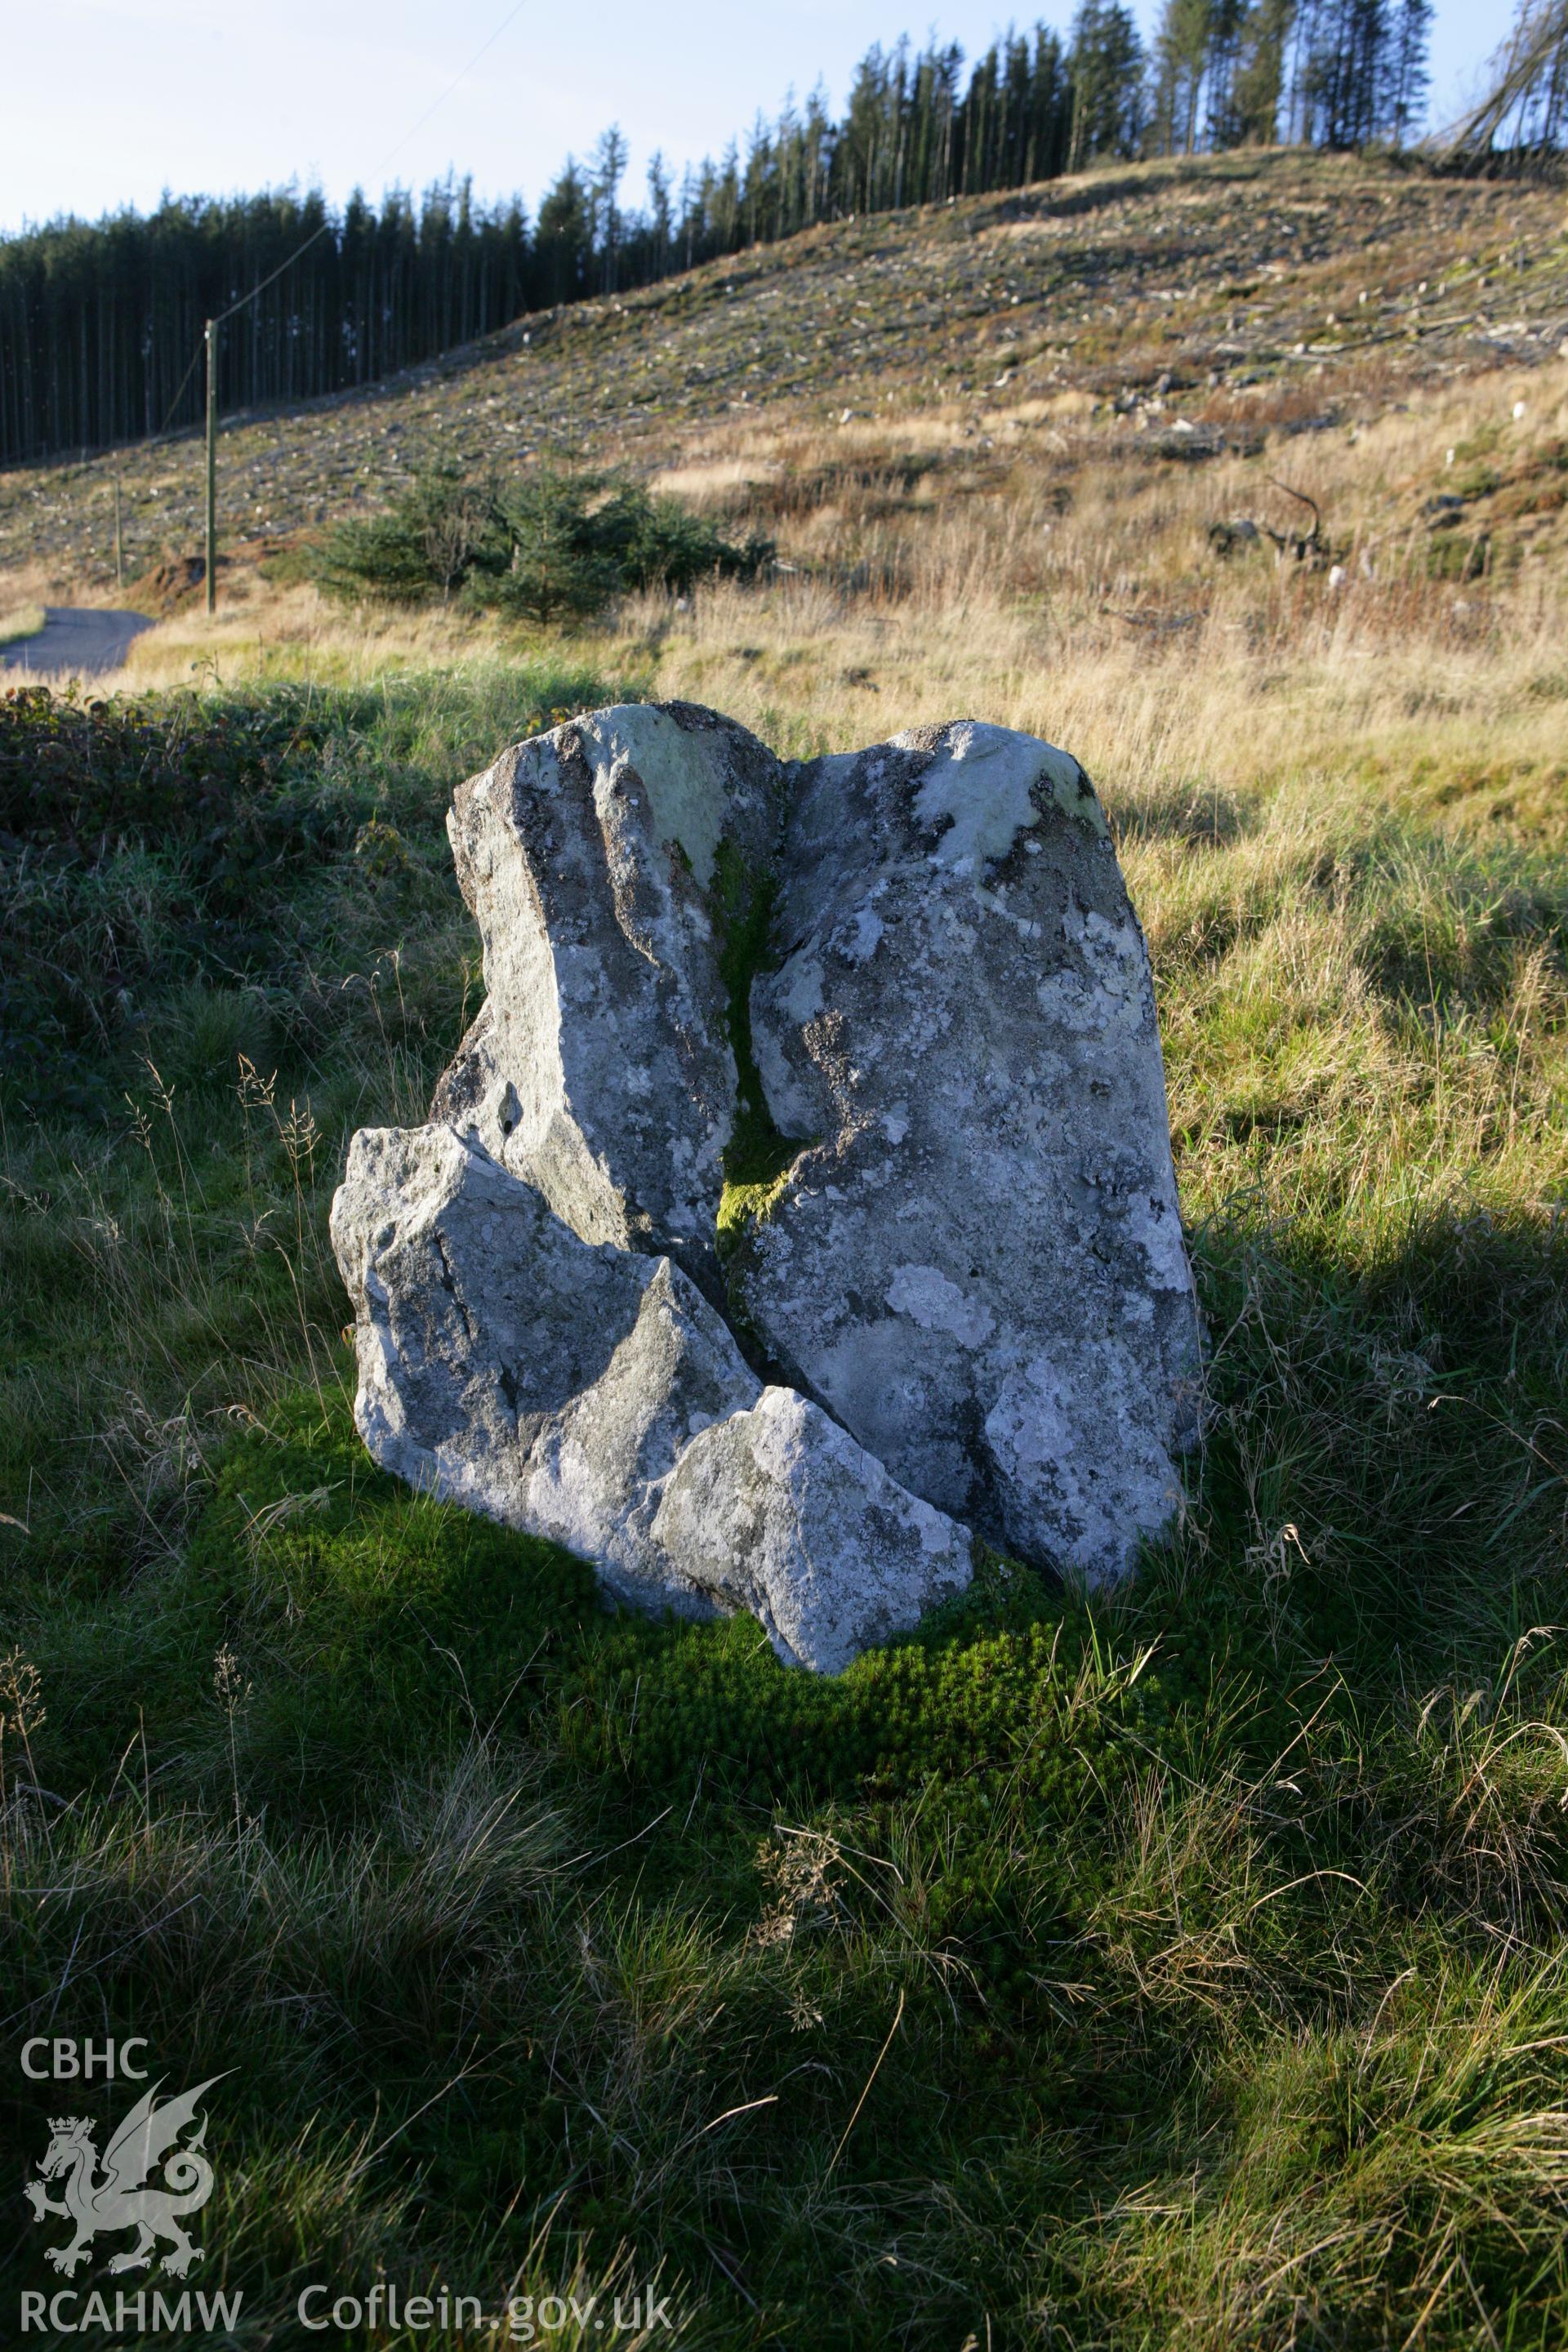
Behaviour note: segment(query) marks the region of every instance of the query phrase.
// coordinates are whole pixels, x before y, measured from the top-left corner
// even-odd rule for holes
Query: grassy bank
[[[766,530],[793,572],[639,598],[574,639],[428,614],[329,614],[305,588],[258,583],[211,634],[176,620],[139,642],[136,700],[0,705],[5,919],[1,928],[0,1999],[8,2033],[143,2034],[170,2089],[214,2076],[202,2286],[241,2291],[238,2344],[482,2342],[483,2331],[300,2327],[302,2286],[572,2297],[692,2346],[1555,2347],[1568,2333],[1568,845],[1562,605],[1563,372],[1554,365],[1436,388],[1396,411],[1188,465],[1136,447],[1163,427],[1042,411],[1005,447],[922,450],[919,416],[773,440],[742,417],[678,486],[731,530]],[[1214,1417],[1178,1538],[1130,1591],[1083,1608],[1036,1578],[998,1569],[959,1612],[827,1685],[784,1674],[750,1622],[681,1631],[604,1616],[579,1564],[398,1490],[357,1447],[325,1211],[353,1129],[420,1115],[479,984],[440,822],[454,782],[555,711],[629,693],[711,700],[797,754],[964,712],[1033,728],[1079,753],[1100,788],[1156,966],[1181,1193],[1213,1339]],[[1341,570],[1213,546],[1209,520],[1268,506],[1269,472],[1319,495]],[[0,2137],[31,2167],[61,2105],[129,2103],[0,2070]],[[0,2227],[11,2292],[58,2284],[18,2201]],[[567,2311],[549,2340],[634,2343]]]
[[[45,612],[42,604],[35,602],[16,602],[0,605],[0,648],[31,636],[41,631],[45,623]]]
[[[6,1685],[5,2015],[16,2037],[47,2019],[148,2037],[171,2084],[234,2070],[214,2097],[206,2284],[243,2289],[240,2343],[307,2341],[289,2315],[310,2278],[516,2294],[669,2288],[684,2341],[1149,2344],[1553,2340],[1568,2321],[1564,1772],[1564,1192],[1561,782],[1525,750],[1536,705],[1516,694],[1520,742],[1465,773],[1441,745],[1256,777],[1102,776],[1157,961],[1184,1202],[1214,1334],[1216,1415],[1181,1538],[1131,1592],[1086,1612],[1024,1576],[994,1580],[960,1618],[825,1686],[784,1673],[750,1623],[677,1632],[603,1618],[577,1566],[396,1490],[358,1451],[324,1211],[353,1126],[418,1115],[476,980],[439,824],[450,779],[550,709],[646,681],[500,670],[360,690],[142,706],[171,763],[239,755],[263,841],[237,944],[199,837],[102,847],[86,817],[28,868],[80,944],[50,1050],[71,1054],[72,1107],[12,1086],[5,1145]],[[7,2144],[40,2154],[59,2088],[5,2084]],[[26,2212],[7,2227],[17,2277],[47,2280]]]

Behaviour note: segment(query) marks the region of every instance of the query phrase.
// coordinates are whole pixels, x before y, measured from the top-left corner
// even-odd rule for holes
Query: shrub
[[[348,520],[337,526],[318,556],[317,577],[321,586],[353,598],[369,590],[391,602],[422,604],[437,594],[446,603],[469,576],[478,559],[495,537],[494,500],[489,493],[465,483],[451,468],[442,467],[421,476],[388,512],[366,521]]]
[[[466,604],[542,623],[589,618],[620,592],[654,585],[685,591],[704,576],[752,577],[773,557],[772,542],[755,537],[737,546],[677,500],[607,476],[536,469],[500,485],[476,486],[449,467],[426,474],[384,514],[367,522],[344,522],[329,536],[316,557],[315,578],[331,593],[352,598],[372,595],[400,603],[447,602],[460,591]]]
[[[489,560],[469,583],[468,601],[545,624],[559,618],[584,618],[600,610],[625,583],[618,558],[620,532],[614,498],[596,510],[590,508],[590,479],[542,473],[521,481],[497,502],[494,540]]]
[[[311,873],[346,852],[363,811],[324,759],[331,719],[294,699],[204,701],[191,694],[88,703],[39,688],[12,691],[0,701],[0,847],[5,852],[0,952],[0,1080],[47,1081],[57,1099],[86,1108],[95,1089],[88,1064],[122,1034],[146,986],[191,982],[204,973],[261,980],[275,964],[280,913]]]

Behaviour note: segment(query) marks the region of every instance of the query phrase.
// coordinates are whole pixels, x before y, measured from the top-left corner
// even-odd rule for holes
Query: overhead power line
[[[453,79],[395,145],[373,167],[369,178],[376,178],[442,107],[527,5],[529,0],[516,0],[511,8]],[[287,272],[333,225],[329,215],[275,270],[218,315],[212,323],[221,324],[249,304]]]
[[[216,377],[219,328],[273,286],[333,225],[330,212],[285,260],[242,297],[206,321],[204,341],[207,367],[205,411],[205,600],[208,615],[216,613]],[[377,178],[448,100],[527,5],[529,0],[517,0],[466,64],[414,123],[373,168],[370,178]],[[171,406],[171,417],[203,353],[199,344]]]

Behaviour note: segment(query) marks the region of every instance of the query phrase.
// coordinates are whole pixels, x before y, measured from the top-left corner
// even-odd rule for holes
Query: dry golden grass
[[[1568,430],[1568,365],[1559,362],[1416,393],[1389,415],[1307,435],[1273,428],[1258,452],[1187,464],[1142,454],[1151,425],[1102,410],[995,411],[984,433],[929,412],[790,436],[739,419],[697,436],[665,479],[777,539],[781,567],[761,584],[634,597],[595,629],[546,641],[455,610],[349,610],[250,571],[212,625],[199,614],[164,623],[136,642],[123,684],[240,686],[287,677],[352,686],[399,672],[469,672],[552,651],[646,692],[718,706],[795,755],[855,746],[914,724],[968,715],[1021,727],[1072,748],[1100,787],[1156,961],[1166,1027],[1173,1118],[1188,1213],[1199,1215],[1266,1173],[1278,1203],[1348,1200],[1367,1240],[1411,1190],[1539,1204],[1568,1181],[1563,973],[1532,907],[1568,835],[1563,510],[1543,494],[1539,516],[1505,512],[1510,485],[1555,485]],[[1208,539],[1210,522],[1247,513],[1282,531],[1301,525],[1278,480],[1318,500],[1334,568],[1278,558],[1267,541],[1222,559]],[[1489,541],[1481,577],[1434,578],[1430,500],[1455,480],[1468,487],[1462,535]]]
[[[264,686],[282,678],[324,684],[359,684],[389,673],[448,669],[516,652],[516,635],[473,616],[435,608],[426,612],[367,611],[349,614],[305,583],[277,584],[249,568],[234,579],[224,575],[219,611],[209,620],[197,594],[171,618],[159,622],[134,639],[122,669],[93,677],[95,692]],[[102,595],[83,593],[78,584],[50,598],[49,602],[99,604]],[[14,576],[0,572],[0,610],[15,592]]]
[[[1072,748],[1102,792],[1157,964],[1170,1048],[1172,1114],[1190,1208],[1250,1182],[1264,1130],[1277,1196],[1387,1202],[1411,1180],[1541,1202],[1564,1178],[1563,979],[1533,914],[1533,872],[1568,839],[1564,561],[1568,554],[1568,364],[1559,362],[1415,389],[1391,410],[1304,434],[1276,424],[1254,445],[1196,463],[1148,454],[1163,426],[1153,399],[1127,415],[1072,394],[971,417],[931,409],[794,433],[740,415],[703,426],[675,448],[662,483],[777,540],[779,567],[761,583],[633,597],[593,629],[545,637],[454,609],[346,608],[247,564],[226,575],[217,621],[187,611],[139,638],[120,685],[246,687],[286,679],[353,688],[395,673],[477,674],[540,656],[727,710],[794,755],[863,744],[908,726],[966,714],[1024,728]],[[1210,544],[1209,524],[1243,515],[1286,533],[1307,513],[1278,483],[1310,495],[1323,515],[1324,560],[1300,563],[1262,540],[1226,557]],[[1431,997],[1426,1027],[1391,1012],[1386,971],[1398,998]],[[1430,509],[1445,495],[1463,500],[1454,526]]]
[[[93,584],[70,561],[31,558],[0,567],[0,614],[8,621],[16,613],[39,611],[46,605],[76,603],[100,604],[107,601],[101,583]]]
[[[763,445],[795,499],[735,497],[736,519],[772,519],[787,572],[761,591],[725,585],[689,601],[635,599],[619,617],[624,655],[651,662],[655,690],[713,702],[797,749],[840,748],[912,723],[966,713],[1030,729],[1074,748],[1128,827],[1218,792],[1256,801],[1292,773],[1320,795],[1331,773],[1363,788],[1369,758],[1405,789],[1423,765],[1550,763],[1562,752],[1563,604],[1562,513],[1525,538],[1493,527],[1489,575],[1473,582],[1429,578],[1426,500],[1456,478],[1447,452],[1489,438],[1496,470],[1557,448],[1568,425],[1568,365],[1498,373],[1365,425],[1269,442],[1259,456],[1193,465],[1131,463],[1115,446],[1132,425],[1041,434],[998,414],[988,452],[955,438],[953,461],[898,488],[900,457],[932,445],[930,416]],[[1247,513],[1284,531],[1304,514],[1270,476],[1316,498],[1342,573],[1276,561],[1268,542],[1223,561],[1209,548],[1208,523]],[[1551,786],[1508,794],[1520,821],[1555,822]],[[715,474],[740,472],[747,462],[737,435],[708,459]]]
[[[984,435],[1001,406],[1020,424],[1068,419],[1126,391],[1174,378],[1167,397],[1190,421],[1220,416],[1262,425],[1380,414],[1419,389],[1495,366],[1509,349],[1536,360],[1556,346],[1568,309],[1568,248],[1560,194],[1549,186],[1452,181],[1384,157],[1331,156],[1280,150],[1105,168],[1029,190],[838,223],[620,298],[537,315],[474,347],[340,401],[226,419],[220,434],[219,495],[225,549],[236,557],[376,505],[432,461],[503,474],[542,459],[628,467],[641,476],[700,467],[703,498],[716,495],[711,466],[754,461],[756,434],[842,427],[846,454],[896,415],[911,441]],[[112,588],[117,479],[128,580],[200,548],[204,467],[199,434],[0,476],[0,565],[48,557]]]
[[[33,635],[44,626],[45,605],[70,600],[65,592],[77,584],[64,567],[53,567],[34,562],[0,571],[0,646]],[[100,601],[95,596],[83,601]]]
[[[782,568],[763,588],[720,587],[688,599],[637,597],[583,646],[646,661],[652,692],[700,693],[760,722],[770,712],[831,742],[961,709],[1065,735],[1108,782],[1171,758],[1234,773],[1244,749],[1248,774],[1304,742],[1395,726],[1402,741],[1475,718],[1549,732],[1550,709],[1519,699],[1531,677],[1553,667],[1567,509],[1508,513],[1510,478],[1552,468],[1568,434],[1568,365],[1561,362],[1412,394],[1391,414],[1307,434],[1268,430],[1258,452],[1190,463],[1145,457],[1142,446],[1163,431],[1158,404],[1090,416],[1077,393],[967,416],[923,410],[793,435],[739,420],[695,435],[655,482],[775,536]],[[226,683],[288,673],[355,681],[395,668],[504,655],[517,633],[451,610],[350,612],[249,565],[225,581],[217,622],[188,611],[138,639],[125,677],[137,687],[182,683],[215,666]],[[1344,579],[1275,560],[1268,542],[1224,561],[1208,545],[1209,524],[1244,514],[1283,532],[1304,528],[1308,511],[1277,482],[1313,497]],[[1502,488],[1469,499],[1448,538],[1487,568],[1473,583],[1427,576],[1434,535],[1426,504],[1474,477],[1465,453],[1480,446]],[[18,598],[16,573],[0,576],[0,600]]]
[[[0,647],[38,633],[44,625],[45,614],[43,604],[37,603],[18,603],[0,606]]]

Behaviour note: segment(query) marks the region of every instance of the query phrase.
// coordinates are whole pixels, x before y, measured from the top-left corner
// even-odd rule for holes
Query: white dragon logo
[[[215,2174],[203,2150],[205,2117],[185,2148],[175,2147],[180,2136],[194,2120],[199,2103],[219,2076],[155,2107],[155,2082],[125,2118],[100,2159],[93,2143],[94,2124],[80,2116],[51,2118],[51,2143],[37,2167],[44,2180],[28,2182],[24,2189],[37,2221],[54,2215],[73,2221],[77,2234],[68,2245],[46,2249],[46,2259],[58,2270],[72,2275],[99,2234],[136,2229],[137,2242],[110,2261],[110,2273],[148,2266],[161,2240],[173,2246],[161,2263],[162,2271],[182,2278],[203,2254],[181,2225],[181,2217],[199,2210],[211,2195]],[[42,2183],[64,2175],[62,2200],[50,2200]],[[147,2187],[148,2176],[162,2163],[163,2185]]]

